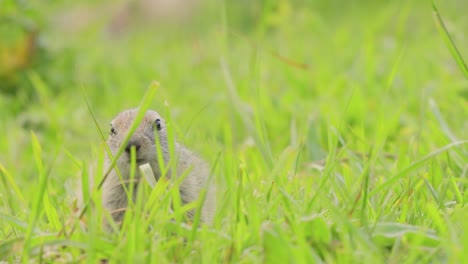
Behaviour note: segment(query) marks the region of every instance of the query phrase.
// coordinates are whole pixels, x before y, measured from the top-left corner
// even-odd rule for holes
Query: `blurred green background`
[[[85,101],[86,96],[101,128],[106,133],[111,119],[120,111],[137,106],[150,84],[155,80],[161,84],[151,108],[170,115],[175,125],[178,139],[212,162],[221,151],[228,164],[243,164],[258,182],[270,175],[289,175],[294,162],[298,175],[324,175],[313,169],[331,153],[343,149],[338,155],[342,163],[336,169],[350,192],[331,189],[339,207],[348,213],[359,189],[354,183],[362,184],[361,172],[369,157],[378,161],[372,165],[372,188],[388,180],[391,174],[434,150],[467,137],[468,125],[468,80],[451,54],[437,25],[430,1],[417,0],[373,1],[285,1],[146,0],[124,1],[24,1],[0,0],[0,165],[14,178],[25,193],[35,193],[37,172],[31,146],[31,131],[37,136],[43,149],[43,158],[50,174],[49,191],[64,218],[69,214],[66,201],[73,196],[67,185],[81,170],[80,162],[89,162],[101,152],[99,135]],[[443,179],[447,171],[458,177],[456,185],[466,203],[466,145],[435,161],[426,170],[435,192],[441,191],[439,204],[455,200],[456,194]],[[468,2],[463,0],[435,1],[453,40],[464,58],[468,58]],[[438,228],[425,213],[400,216],[392,206],[382,219]],[[15,204],[17,218],[27,219],[29,209]],[[235,173],[226,169],[218,174],[226,184]],[[403,179],[397,189],[413,186],[411,180]],[[291,166],[278,171],[275,165],[284,161]],[[416,204],[423,205],[431,196],[422,195]],[[8,184],[4,182],[1,196],[8,197]],[[386,198],[368,205],[378,208]],[[315,182],[313,189],[317,191],[323,186]],[[291,157],[300,152],[296,164]]]
[[[259,99],[261,109],[246,109],[262,120],[275,155],[291,141],[282,135],[288,130],[292,119],[301,131],[311,134],[311,144],[319,149],[309,148],[312,159],[324,158],[322,149],[326,148],[326,131],[330,125],[353,127],[371,139],[382,116],[376,111],[383,103],[388,109],[388,114],[401,113],[394,124],[387,123],[393,137],[403,133],[421,140],[432,133],[422,124],[429,99],[434,97],[447,118],[454,117],[452,127],[459,136],[468,128],[463,116],[466,112],[467,84],[436,27],[430,2],[426,1],[205,1],[198,0],[84,1],[51,1],[46,4],[40,1],[3,1],[0,10],[0,85],[1,121],[7,131],[0,144],[2,161],[23,173],[17,165],[28,161],[28,131],[32,130],[45,137],[44,148],[64,148],[78,155],[85,155],[98,137],[85,106],[84,95],[88,98],[99,120],[104,124],[122,109],[136,106],[153,79],[162,83],[154,107],[161,111],[164,101],[169,103],[178,124],[193,124],[189,132],[203,134],[220,143],[224,129],[236,128],[234,144],[240,144],[248,135],[242,124],[235,106],[225,80],[222,64],[227,64],[238,95],[247,105]],[[439,3],[439,9],[453,38],[462,54],[467,54],[466,35],[468,19],[463,11],[468,6],[465,1],[453,0]],[[194,117],[203,110],[200,116],[221,123],[228,117],[229,122],[219,125],[208,125]]]

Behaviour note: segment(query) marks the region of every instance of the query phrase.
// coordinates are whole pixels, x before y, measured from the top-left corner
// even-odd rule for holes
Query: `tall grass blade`
[[[37,138],[33,132],[31,132],[32,146],[38,174],[38,178],[39,182],[37,194],[34,198],[35,203],[31,213],[29,225],[28,229],[25,235],[25,241],[23,254],[24,260],[28,259],[27,255],[28,255],[30,248],[31,239],[33,235],[36,226],[43,207],[43,199],[46,194],[48,179],[49,174],[45,170],[42,159],[42,150],[39,142]]]
[[[425,156],[419,160],[411,164],[399,172],[384,183],[377,187],[369,193],[369,197],[373,197],[372,196],[386,188],[388,188],[410,172],[417,169],[421,167],[424,163],[440,154],[453,148],[461,145],[468,144],[468,140],[464,140],[460,141],[456,141],[436,150]]]
[[[155,81],[151,83],[138,108],[138,112],[133,122],[130,127],[128,132],[114,158],[109,148],[105,142],[105,138],[94,115],[90,104],[85,95],[84,91],[82,91],[83,97],[87,105],[89,111],[92,116],[95,125],[99,132],[102,141],[106,151],[112,161],[111,165],[105,172],[103,177],[99,183],[96,188],[99,190],[102,186],[109,174],[115,166],[115,164],[118,159],[123,152],[127,143],[142,120],[145,114],[148,109],[150,104],[153,99],[157,89],[159,86],[158,82]],[[79,215],[78,219],[84,216],[90,202],[89,200],[84,202],[84,206]],[[126,195],[130,194],[123,184]],[[116,167],[117,173],[121,180],[122,180],[120,173]],[[74,226],[71,232],[71,234],[74,230]]]
[[[432,6],[434,13],[435,21],[438,28],[442,36],[452,55],[456,61],[460,69],[468,80],[468,68],[466,64],[453,39],[448,31],[442,18],[438,10],[434,1],[432,1]]]
[[[25,199],[20,189],[11,175],[5,168],[1,163],[0,165],[0,176],[6,191],[8,189],[10,194],[6,193],[4,194],[8,196],[10,209],[12,210],[13,208],[13,204],[11,200],[14,196],[14,201],[19,201],[20,205],[24,206],[26,203]]]

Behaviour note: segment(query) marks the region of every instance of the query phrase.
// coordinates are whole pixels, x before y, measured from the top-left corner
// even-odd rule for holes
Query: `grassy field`
[[[38,24],[41,48],[35,63],[18,73],[8,89],[0,87],[0,262],[31,262],[226,263],[461,263],[468,259],[468,193],[468,72],[464,74],[462,57],[468,58],[468,22],[466,1],[454,0],[436,2],[444,22],[461,55],[455,56],[429,1],[337,1],[280,1],[245,1],[201,1],[181,18],[163,17],[142,6],[125,9],[124,5],[86,1],[67,3],[56,1],[47,6],[32,1],[27,7],[0,2],[0,15],[27,17]],[[110,122],[119,111],[142,104],[161,113],[169,122],[176,139],[210,161],[218,187],[218,211],[212,226],[186,223],[178,217],[183,207],[169,213],[171,193],[162,183],[152,190],[146,185],[119,232],[106,232],[101,223],[108,215],[100,206],[100,190],[91,190],[90,197],[94,204],[78,219],[76,186],[97,163],[94,174],[102,164],[103,148],[99,128],[107,138]]]

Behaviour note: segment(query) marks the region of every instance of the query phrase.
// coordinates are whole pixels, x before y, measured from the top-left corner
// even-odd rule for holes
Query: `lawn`
[[[468,193],[468,74],[463,58],[468,61],[468,2],[460,0],[435,1],[441,20],[436,17],[431,1],[285,1],[173,1],[175,7],[147,5],[149,1],[133,1],[133,5],[108,1],[53,1],[49,4],[0,0],[0,216],[0,260],[8,262],[251,263],[463,263],[468,257]],[[210,226],[185,221],[181,216],[185,207],[170,209],[172,193],[166,182],[158,182],[154,190],[146,183],[119,230],[108,231],[102,223],[110,216],[101,206],[101,190],[95,188],[84,194],[89,205],[82,212],[76,199],[83,191],[78,186],[92,174],[100,181],[104,148],[102,137],[107,138],[111,121],[120,111],[138,106],[156,110],[168,121],[170,131],[177,140],[203,157],[212,166],[213,178],[218,187],[216,217]]]

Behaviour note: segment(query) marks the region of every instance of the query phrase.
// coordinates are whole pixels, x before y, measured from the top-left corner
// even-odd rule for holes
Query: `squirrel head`
[[[167,163],[169,153],[168,148],[166,123],[157,112],[150,110],[146,112],[144,117],[127,142],[124,141],[138,113],[138,109],[131,109],[119,113],[111,123],[110,134],[107,143],[114,157],[121,146],[125,143],[124,150],[116,163],[122,173],[130,170],[132,148],[135,152],[136,164],[141,165],[147,163],[151,166],[156,177],[159,178],[159,169],[157,153],[158,153],[156,141],[159,141],[160,150],[163,156],[163,160]]]

